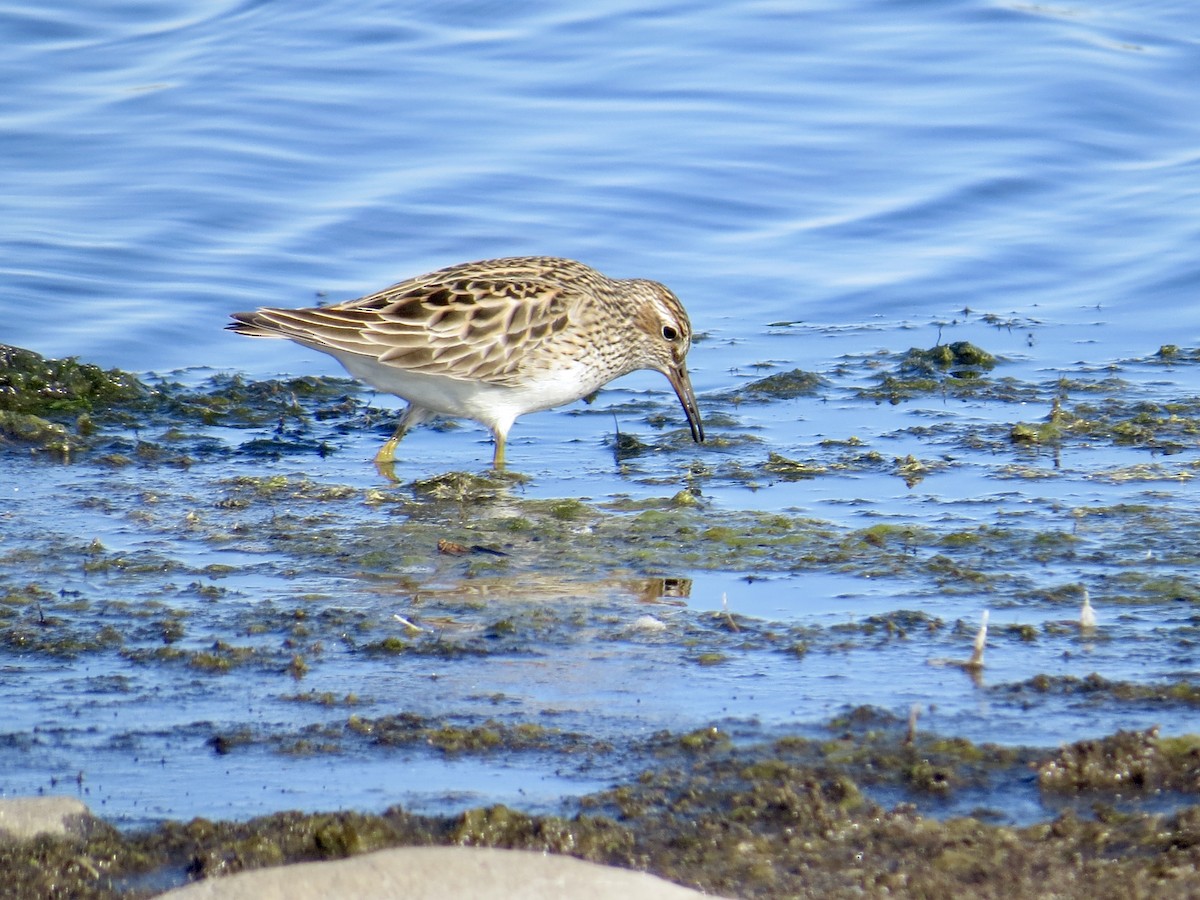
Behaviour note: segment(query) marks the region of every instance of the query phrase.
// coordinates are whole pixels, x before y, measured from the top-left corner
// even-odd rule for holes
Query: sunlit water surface
[[[1003,376],[1050,385],[1061,375],[1095,376],[1167,344],[1200,344],[1200,115],[1200,14],[1191,3],[1082,2],[1055,4],[941,2],[601,4],[570,12],[556,4],[428,3],[6,5],[1,11],[0,198],[0,340],[40,352],[198,381],[215,370],[263,376],[340,373],[333,361],[285,343],[245,341],[221,331],[229,310],[349,298],[446,263],[518,253],[579,257],[612,275],[658,278],[684,298],[701,338],[690,359],[702,406],[731,413],[726,393],[758,376],[797,367],[827,374],[841,360],[967,339],[1004,358]],[[228,678],[217,692],[206,682],[25,659],[0,655],[6,722],[2,792],[61,789],[83,771],[90,803],[122,822],[197,815],[242,817],[277,808],[452,806],[499,800],[539,807],[609,782],[610,772],[556,774],[553,763],[372,756],[288,758],[194,752],[221,723],[296,724],[315,712],[272,704],[282,684]],[[937,708],[922,725],[978,739],[1050,745],[1124,727],[1190,728],[1170,709],[1098,713],[1061,701],[1028,718],[1001,708],[958,671],[928,665],[927,648],[884,647],[790,663],[758,657],[709,668],[687,665],[647,641],[593,648],[582,642],[525,660],[456,665],[435,673],[373,671],[355,692],[401,697],[421,712],[466,708],[468,697],[499,692],[613,739],[722,721],[751,735],[817,727],[851,701],[903,713],[915,702]],[[1064,509],[1131,502],[1187,505],[1189,483],[1121,484],[1090,477],[1115,459],[1067,450],[1055,463],[1073,476],[1034,484],[1000,479],[985,459],[908,486],[893,475],[707,485],[712,510],[779,510],[859,528],[885,520],[952,530],[1018,517],[1057,528]],[[672,403],[663,379],[644,373],[618,382],[597,401],[520,420],[508,453],[532,497],[654,496],[679,489],[680,457],[644,461],[624,476],[612,462],[612,424],[637,431],[639,405]],[[913,427],[945,421],[1010,424],[1012,406],[922,399],[897,406],[848,401],[844,383],[817,397],[736,408],[738,430],[763,442],[744,452],[804,458],[823,440],[856,436],[894,457],[959,452]],[[690,607],[821,626],[905,608],[974,623],[995,598],[936,597],[924,587],[820,573],[746,582],[742,572],[693,572]],[[11,457],[0,464],[0,501],[6,516],[133,549],[158,538],[69,501],[95,489],[90,468],[37,469]],[[1119,639],[1078,648],[1047,640],[994,660],[988,682],[1020,681],[1040,673],[1150,679],[1195,676],[1194,653],[1134,653]],[[492,449],[471,425],[455,432],[417,431],[403,444],[405,478],[486,466]],[[327,459],[263,461],[262,471],[367,488],[379,482],[368,462],[379,436],[361,434]],[[1119,371],[1147,399],[1195,395],[1194,369]],[[295,594],[297,583],[250,572],[225,584],[250,602]],[[351,658],[315,669],[303,688],[344,693],[360,674]],[[992,624],[1064,619],[1074,611],[1031,604],[992,608]],[[1129,637],[1171,625],[1130,608],[1108,622]],[[1023,575],[1033,583],[1104,582],[1085,568]],[[102,687],[110,676],[130,679],[122,699]],[[214,551],[173,547],[204,567]],[[303,587],[326,593],[340,588],[314,576]]]

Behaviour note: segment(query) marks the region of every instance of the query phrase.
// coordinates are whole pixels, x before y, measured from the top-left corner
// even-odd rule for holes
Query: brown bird
[[[254,337],[285,338],[335,357],[355,378],[409,402],[395,432],[376,455],[376,463],[391,464],[398,443],[409,428],[438,414],[475,420],[490,429],[495,441],[493,467],[503,468],[507,434],[517,417],[584,398],[615,378],[639,369],[653,369],[666,375],[681,403],[695,441],[704,441],[703,427],[685,363],[692,335],[689,319],[679,299],[660,282],[638,279],[611,279],[580,262],[552,257],[520,257],[464,263],[411,279],[365,297],[325,307],[293,309],[268,308],[232,314],[231,331]]]

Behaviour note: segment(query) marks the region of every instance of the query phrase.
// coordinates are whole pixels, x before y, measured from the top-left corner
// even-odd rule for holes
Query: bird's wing
[[[527,352],[567,328],[582,296],[574,285],[538,276],[537,272],[492,274],[463,269],[446,271],[400,283],[367,297],[327,307],[296,309],[261,309],[253,313],[235,313],[232,330],[256,336],[281,336],[325,352],[358,354],[405,371],[499,384],[514,383]]]

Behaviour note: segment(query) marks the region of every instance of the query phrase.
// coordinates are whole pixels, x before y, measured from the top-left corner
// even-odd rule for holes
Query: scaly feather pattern
[[[411,403],[398,431],[377,459],[388,461],[404,429],[437,413],[473,418],[488,426],[497,439],[496,463],[502,462],[504,437],[516,416],[584,397],[608,381],[639,368],[657,369],[669,378],[685,410],[696,441],[704,437],[684,361],[692,340],[689,320],[681,303],[663,284],[643,279],[614,280],[577,261],[550,257],[520,257],[465,263],[410,279],[363,298],[323,307],[294,309],[268,308],[233,314],[232,332],[255,337],[285,338],[334,356],[354,375]]]

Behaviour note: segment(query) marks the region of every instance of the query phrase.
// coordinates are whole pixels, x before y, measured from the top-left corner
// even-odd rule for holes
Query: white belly
[[[523,385],[511,387],[412,372],[380,363],[370,358],[348,353],[332,353],[352,376],[378,389],[398,396],[413,404],[447,416],[468,418],[482,423],[504,434],[516,418],[522,415],[563,405],[588,395],[601,386],[596,377],[595,368],[575,361],[552,372],[547,372]]]

